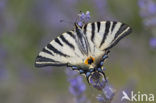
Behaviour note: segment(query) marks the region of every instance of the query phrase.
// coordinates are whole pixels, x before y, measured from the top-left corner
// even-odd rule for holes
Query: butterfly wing
[[[74,31],[76,32],[72,31],[66,32],[61,35],[54,40],[49,43],[39,54],[36,59],[35,64],[36,67],[51,66],[71,65],[77,65],[75,66],[81,65],[82,67],[85,66],[83,62],[87,57],[87,56],[92,55],[97,58],[103,55],[105,50],[109,49],[118,43],[120,39],[124,37],[130,33],[131,32],[131,28],[127,25],[119,22],[107,21],[103,21],[101,22],[97,22],[85,24],[82,28],[82,30]],[[86,51],[87,51],[87,48],[89,51],[89,55],[87,55],[83,52]],[[84,33],[78,33],[82,31]],[[86,36],[82,37],[83,34],[85,35]],[[89,46],[89,50],[87,47]],[[79,42],[77,41],[80,40]],[[88,42],[88,46],[87,45]]]
[[[82,64],[85,57],[85,55],[80,51],[75,39],[76,37],[75,32],[71,31],[67,32],[66,32],[61,35],[54,40],[53,40],[44,48],[43,49],[39,54],[36,59],[35,64],[36,67],[51,66],[55,66],[70,65],[68,64],[74,65],[78,65]]]
[[[90,45],[92,49],[93,50],[91,50],[94,55],[95,52],[95,48],[97,48],[103,51],[106,50],[110,49],[111,48],[117,44],[122,38],[131,33],[132,29],[127,25],[120,22],[110,21],[103,21],[101,22],[97,22],[85,24],[83,27],[83,28],[84,35],[85,33],[87,37]]]

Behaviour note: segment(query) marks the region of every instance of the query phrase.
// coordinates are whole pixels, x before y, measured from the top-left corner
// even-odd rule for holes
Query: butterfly
[[[76,23],[75,22],[73,30],[65,32],[53,40],[45,47],[43,49],[36,58],[35,65],[36,67],[53,66],[64,66],[71,67],[72,69],[80,72],[80,74],[85,75],[87,79],[88,83],[90,83],[90,78],[91,78],[93,74],[97,74],[97,78],[99,78],[99,75],[104,77],[105,79],[106,77],[103,71],[104,67],[104,62],[107,57],[108,59],[108,54],[111,48],[117,44],[122,38],[126,36],[132,32],[132,29],[126,24],[120,22],[112,21],[102,21],[100,22],[86,23],[81,26],[80,26]]]

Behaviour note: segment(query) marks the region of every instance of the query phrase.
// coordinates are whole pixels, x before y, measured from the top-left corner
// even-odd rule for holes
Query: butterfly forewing
[[[43,49],[39,54],[36,59],[35,65],[36,67],[51,66],[58,66],[70,64],[75,65],[81,64],[84,57],[84,56],[80,51],[75,40],[75,35],[73,31],[68,31],[70,32],[66,32],[61,35],[54,40],[53,40],[44,48]]]
[[[117,44],[121,38],[125,37],[127,35],[131,32],[131,28],[127,25],[120,22],[110,21],[104,21],[100,22],[97,22],[85,24],[83,28],[84,33],[87,37],[90,44],[92,48],[92,53],[94,53],[94,46],[99,49],[102,50],[104,50],[109,49]]]

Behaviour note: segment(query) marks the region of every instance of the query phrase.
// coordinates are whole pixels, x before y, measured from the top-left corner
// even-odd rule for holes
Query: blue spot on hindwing
[[[103,58],[104,61],[107,57],[108,59],[108,55],[104,55]]]
[[[96,69],[100,72],[103,72],[101,68]]]
[[[89,71],[92,72],[94,71],[94,68],[90,68]]]
[[[89,72],[87,72],[86,75],[86,77],[89,77],[91,73]]]
[[[74,70],[75,70],[79,69],[75,66],[72,66],[73,71]]]
[[[100,63],[100,66],[103,66],[104,62],[102,60]]]
[[[79,70],[80,74],[84,73],[84,71],[83,70]]]

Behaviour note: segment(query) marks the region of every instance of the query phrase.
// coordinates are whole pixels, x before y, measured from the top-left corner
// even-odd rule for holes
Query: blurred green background
[[[96,21],[107,20],[111,20],[120,21],[130,25],[133,29],[133,33],[122,40],[116,47],[112,48],[110,53],[109,58],[105,63],[106,71],[106,75],[108,76],[110,84],[116,89],[116,93],[114,101],[119,101],[118,97],[122,90],[131,88],[130,89],[134,91],[148,94],[151,93],[156,94],[156,48],[152,48],[149,44],[149,39],[155,35],[154,27],[156,30],[156,25],[145,25],[144,22],[151,19],[141,14],[143,11],[139,5],[137,0],[91,0],[23,0],[0,0],[0,103],[73,103],[74,99],[68,90],[69,83],[68,83],[65,71],[65,67],[56,67],[34,68],[34,61],[40,50],[53,39],[60,34],[73,28],[73,23],[76,19],[79,12],[80,11],[86,12],[88,10],[91,14],[91,22]],[[94,101],[94,103],[96,102],[94,94],[98,91],[91,89],[84,77],[84,81],[87,86],[86,94],[89,99]],[[60,23],[60,19],[67,22]],[[156,13],[151,16],[156,18]],[[121,103],[119,102],[113,102],[116,103]],[[144,12],[148,14],[148,12]]]

